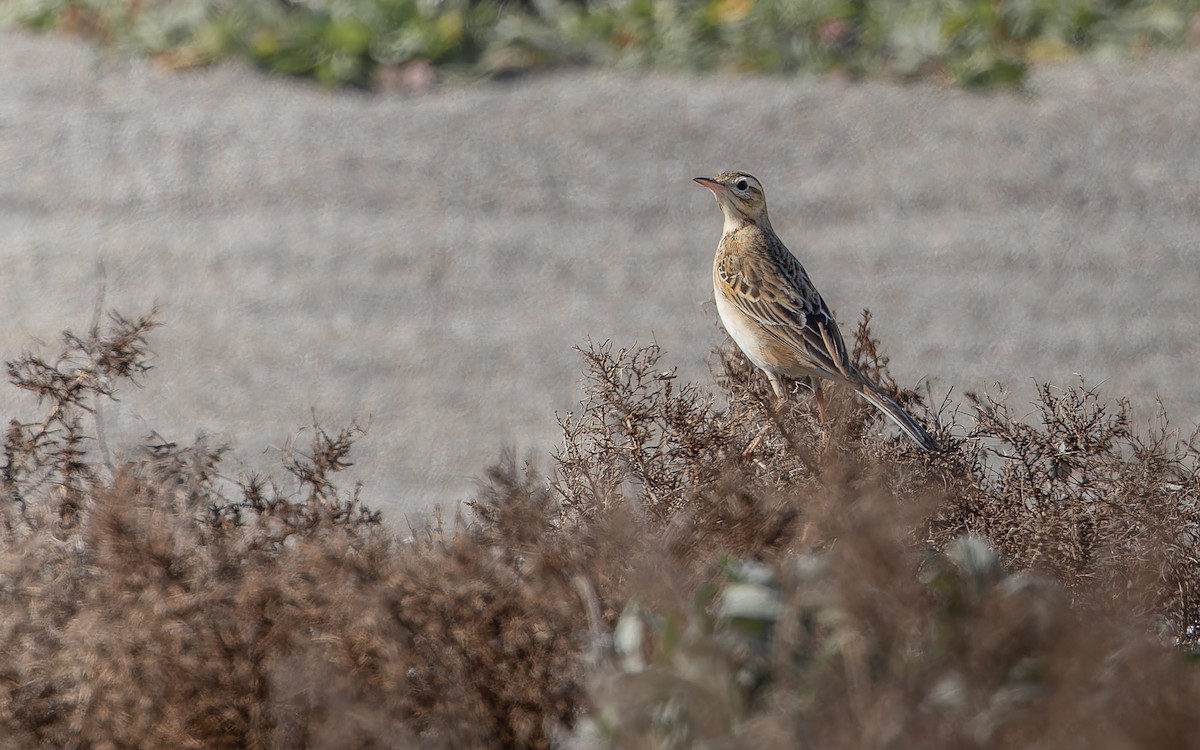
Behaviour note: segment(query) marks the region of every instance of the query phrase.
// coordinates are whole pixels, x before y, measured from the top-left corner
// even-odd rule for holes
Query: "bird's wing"
[[[828,308],[800,263],[788,250],[781,245],[765,253],[722,253],[717,262],[716,276],[721,293],[740,311],[758,322],[768,334],[793,351],[801,359],[830,379],[852,379],[852,369],[843,338]]]

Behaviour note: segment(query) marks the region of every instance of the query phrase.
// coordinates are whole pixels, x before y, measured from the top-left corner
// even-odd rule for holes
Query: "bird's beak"
[[[693,181],[705,187],[718,194],[728,190],[725,185],[713,179],[704,177],[696,177]]]

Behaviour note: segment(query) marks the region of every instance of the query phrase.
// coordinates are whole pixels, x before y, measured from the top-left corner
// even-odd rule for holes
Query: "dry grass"
[[[492,469],[467,518],[444,530],[439,520],[400,543],[337,477],[362,431],[313,428],[310,446],[284,452],[285,483],[221,476],[222,448],[201,443],[183,448],[156,437],[139,460],[113,466],[88,439],[90,399],[112,396],[120,380],[142,375],[152,318],[114,318],[65,340],[63,357],[24,355],[8,367],[11,382],[40,396],[46,419],[8,427],[1,477],[6,498],[0,576],[0,741],[3,747],[799,747],[1170,747],[1195,734],[1200,682],[1189,658],[1198,618],[1196,450],[1161,421],[1150,430],[1135,430],[1127,407],[1082,386],[1041,389],[1038,424],[1024,424],[999,397],[971,397],[970,415],[930,421],[946,452],[929,456],[885,435],[871,408],[840,396],[832,399],[822,426],[802,399],[776,410],[765,380],[735,351],[716,353],[716,398],[664,371],[656,348],[622,351],[603,344],[583,350],[589,388],[578,412],[562,419],[564,441],[548,480],[510,461]],[[865,317],[854,354],[863,367],[894,387]],[[920,414],[918,394],[896,392]]]

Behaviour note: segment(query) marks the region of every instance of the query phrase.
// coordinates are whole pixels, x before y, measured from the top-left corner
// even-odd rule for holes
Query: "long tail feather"
[[[927,451],[939,451],[940,447],[930,434],[901,406],[872,384],[865,381],[857,391],[869,402],[895,423],[903,432],[923,449]]]

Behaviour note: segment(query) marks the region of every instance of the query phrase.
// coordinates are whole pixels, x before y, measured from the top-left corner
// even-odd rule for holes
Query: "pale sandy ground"
[[[1114,396],[1130,395],[1145,418],[1157,393],[1181,426],[1200,422],[1200,57],[1128,65],[1071,64],[1038,71],[1029,94],[981,95],[927,86],[567,72],[511,83],[442,89],[411,100],[335,92],[234,67],[180,74],[103,56],[75,41],[0,31],[0,358],[11,359],[34,337],[50,342],[64,326],[84,327],[106,274],[108,305],[133,314],[159,301],[166,326],[154,337],[156,371],[106,414],[111,444],[129,449],[150,429],[186,443],[200,430],[232,440],[237,452],[228,472],[264,463],[313,408],[332,425],[354,414],[372,421],[357,457],[368,500],[397,518],[469,496],[476,477],[509,445],[544,469],[557,436],[554,414],[575,404],[581,368],[571,347],[589,337],[627,344],[656,340],[687,377],[709,382],[706,355],[721,340],[709,299],[709,265],[721,225],[715,203],[690,178],[735,166],[755,173],[766,183],[775,224],[846,322],[868,305],[901,381],[930,377],[938,394],[1010,383],[1027,401],[1033,379],[1069,382],[1080,372]],[[12,388],[0,389],[0,416],[28,412]]]

